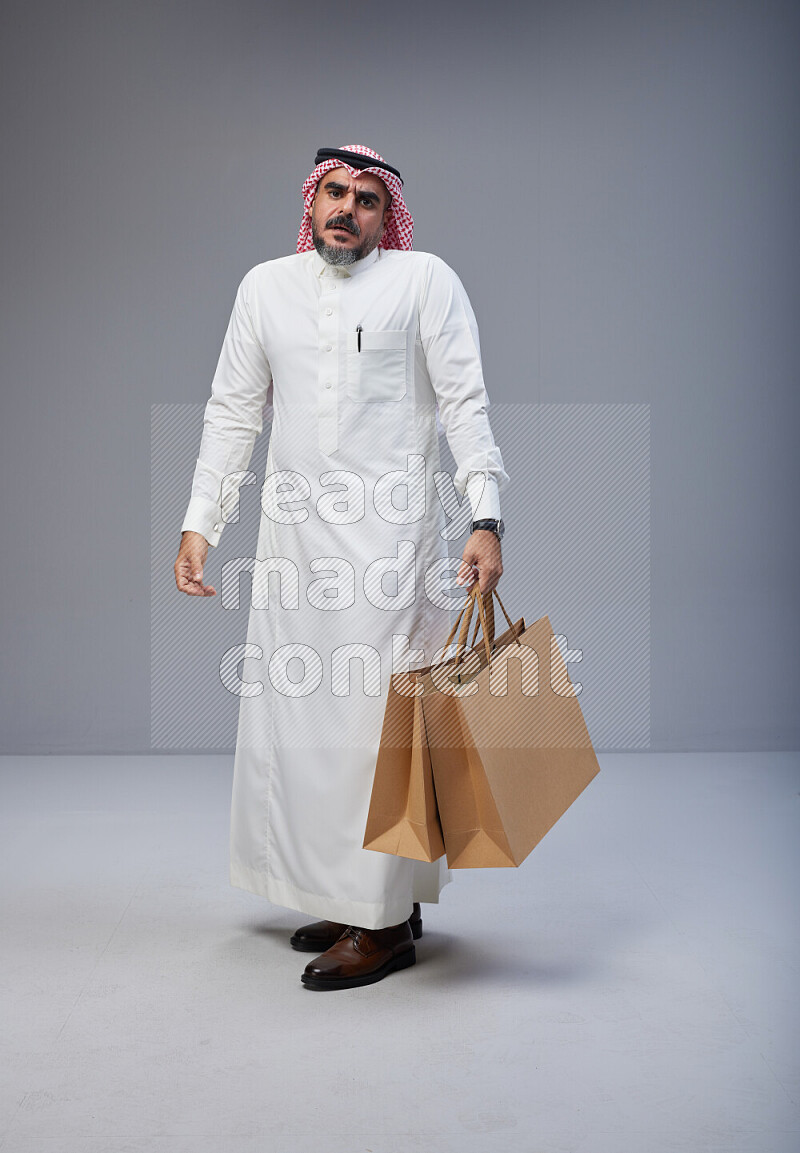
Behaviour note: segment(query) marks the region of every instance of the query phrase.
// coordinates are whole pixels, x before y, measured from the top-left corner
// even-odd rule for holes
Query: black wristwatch
[[[472,520],[471,527],[471,532],[478,530],[487,530],[493,532],[497,537],[499,541],[502,541],[505,529],[503,520],[490,519]]]

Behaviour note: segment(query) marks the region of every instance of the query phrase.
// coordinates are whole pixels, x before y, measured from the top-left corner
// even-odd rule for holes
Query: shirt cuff
[[[489,474],[479,473],[473,473],[467,481],[466,490],[472,509],[472,520],[492,519],[501,520],[500,504],[498,484],[496,478]]]
[[[180,532],[189,531],[197,532],[202,535],[212,547],[216,547],[219,542],[224,525],[220,506],[205,497],[190,497],[188,508]]]

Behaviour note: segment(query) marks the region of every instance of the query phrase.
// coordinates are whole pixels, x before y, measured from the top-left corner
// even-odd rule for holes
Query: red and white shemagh
[[[392,195],[391,215],[379,244],[379,248],[411,250],[413,237],[413,220],[403,198],[401,181],[392,173],[381,167],[354,168],[341,159],[330,158],[317,165],[302,186],[302,191],[305,211],[297,242],[297,253],[305,252],[313,249],[312,226],[308,212],[314,198],[319,181],[326,172],[341,167],[346,168],[355,178],[365,172],[379,176]],[[373,150],[361,145],[343,145],[340,150],[357,153],[385,163],[380,155]]]

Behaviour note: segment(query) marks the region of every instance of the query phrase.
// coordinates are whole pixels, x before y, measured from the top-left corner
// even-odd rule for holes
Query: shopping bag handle
[[[487,620],[489,621],[491,642],[493,647],[495,634],[494,623],[494,611],[493,600],[490,595],[488,599],[484,594],[484,605],[487,606]],[[504,606],[496,588],[492,590],[493,596],[497,598],[506,620],[511,630],[515,642],[521,647],[521,643],[514,631],[514,626]],[[478,623],[480,618],[476,617],[471,647],[474,647],[475,638],[477,633]]]
[[[488,662],[491,663],[491,651],[494,651],[495,639],[495,618],[492,594],[496,596],[510,629],[514,641],[518,646],[522,647],[511,620],[496,589],[491,590],[490,594],[481,594],[477,582],[474,587],[476,591],[475,598],[478,604],[479,612],[475,620],[472,642],[470,647],[474,649],[479,623],[482,627]],[[461,654],[460,650],[455,663],[459,664]],[[486,646],[486,637],[489,637],[489,646]]]
[[[457,644],[460,646],[465,644],[467,639],[469,626],[475,601],[475,593],[478,586],[476,582],[470,590],[463,604],[453,625],[445,643],[445,650],[449,647],[461,622],[461,628]]]
[[[479,623],[481,625],[484,645],[488,663],[491,659],[491,646],[494,640],[494,623],[492,614],[491,634],[486,614],[484,599],[480,593],[478,584],[476,581],[470,592],[468,601],[465,607],[465,614],[462,622],[454,665],[454,669],[458,667],[466,649],[470,623],[475,604],[478,604],[478,613],[475,624],[475,631],[473,635],[473,648]]]
[[[470,649],[474,649],[479,625],[481,626],[487,663],[491,664],[491,653],[494,646],[495,634],[495,622],[492,596],[496,596],[516,644],[521,645],[511,620],[496,589],[486,594],[481,594],[477,580],[473,585],[467,598],[452,628],[445,644],[445,650],[449,647],[461,622],[454,667],[459,665],[464,654],[473,611],[476,601],[478,605],[478,614],[476,618]]]

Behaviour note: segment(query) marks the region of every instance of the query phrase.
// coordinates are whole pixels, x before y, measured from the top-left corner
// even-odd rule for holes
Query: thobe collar
[[[376,247],[364,257],[350,265],[346,266],[331,265],[324,261],[317,251],[313,249],[312,258],[312,266],[316,277],[335,277],[344,278],[356,276],[374,264],[380,257],[380,248]]]

